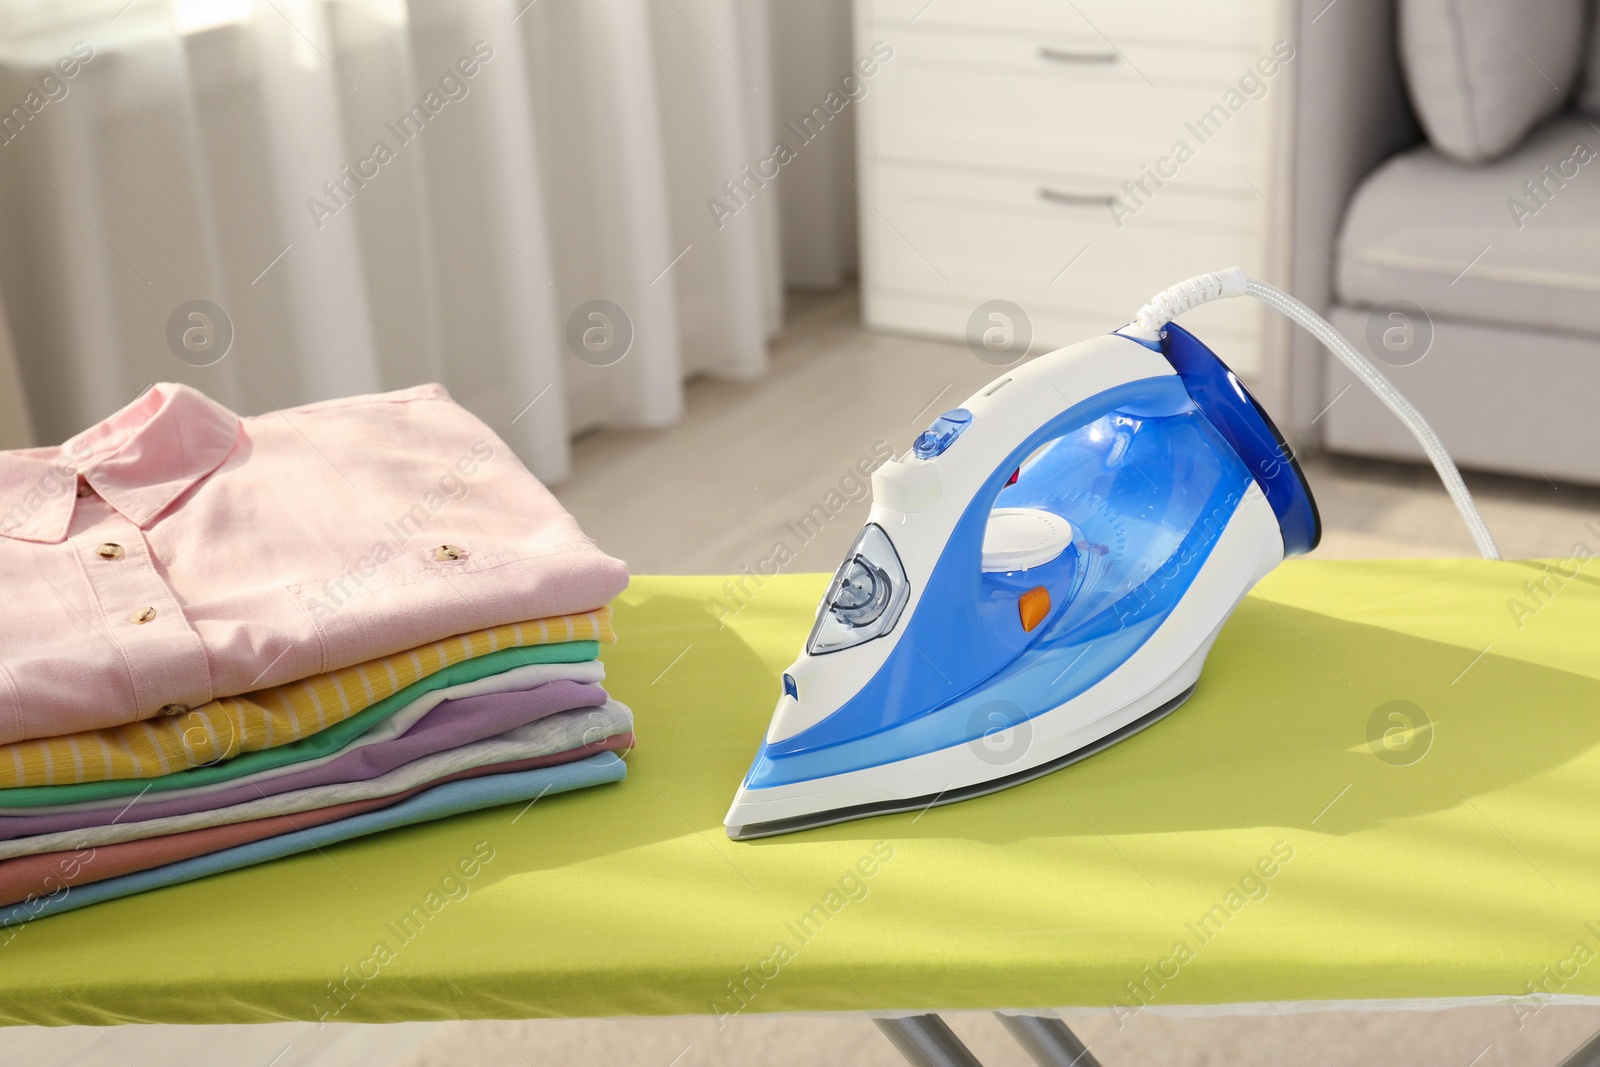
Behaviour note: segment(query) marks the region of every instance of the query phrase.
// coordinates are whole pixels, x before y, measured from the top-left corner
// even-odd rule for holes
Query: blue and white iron
[[[799,659],[788,669],[767,736],[725,819],[729,837],[742,840],[965,799],[1021,783],[1096,753],[1162,719],[1191,695],[1215,638],[1241,598],[1285,557],[1314,549],[1321,533],[1317,511],[1300,467],[1265,412],[1220,358],[1170,319],[1204,301],[1249,292],[1309,327],[1418,433],[1489,556],[1495,551],[1450,460],[1414,409],[1326,323],[1286,295],[1234,269],[1191,279],[1161,294],[1125,329],[1038,357],[1016,367],[934,421],[907,454],[878,468],[868,521],[832,580]]]

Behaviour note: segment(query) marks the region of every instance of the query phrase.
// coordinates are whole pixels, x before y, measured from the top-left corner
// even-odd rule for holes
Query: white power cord
[[[1423,417],[1371,362],[1362,356],[1333,326],[1306,305],[1274,286],[1248,277],[1238,267],[1188,278],[1156,295],[1138,313],[1133,324],[1125,332],[1158,342],[1161,328],[1182,313],[1219,298],[1250,295],[1306,329],[1326,347],[1408,428],[1427,454],[1469,530],[1482,557],[1499,560],[1500,554],[1457,468],[1435,432]]]

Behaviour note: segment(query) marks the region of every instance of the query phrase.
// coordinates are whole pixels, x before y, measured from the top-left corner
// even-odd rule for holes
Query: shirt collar
[[[141,528],[148,527],[174,500],[221,465],[234,448],[239,432],[239,416],[182,383],[158,383],[122,410],[57,447],[0,453],[0,536],[53,544],[65,540],[77,500],[76,482],[78,474],[114,509]]]

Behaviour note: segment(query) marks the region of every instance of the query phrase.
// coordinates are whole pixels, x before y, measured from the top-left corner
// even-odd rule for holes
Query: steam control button
[[[967,428],[974,421],[971,412],[963,408],[956,408],[941,414],[913,443],[913,454],[919,458],[928,459],[942,454]]]

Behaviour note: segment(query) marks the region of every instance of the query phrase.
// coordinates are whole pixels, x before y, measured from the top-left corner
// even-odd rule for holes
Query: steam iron
[[[725,820],[729,837],[741,841],[885,813],[925,809],[1005,789],[1085,758],[1154,724],[1192,694],[1212,644],[1240,599],[1284,558],[1314,549],[1321,534],[1317,509],[1299,464],[1264,410],[1219,357],[1170,319],[1200,302],[1250,292],[1300,321],[1333,329],[1292,298],[1232,270],[1191,279],[1157,296],[1129,327],[1023,362],[934,420],[905,454],[875,471],[871,513],[822,600],[800,657],[786,670],[770,728]],[[1407,423],[1427,424],[1399,397]]]

